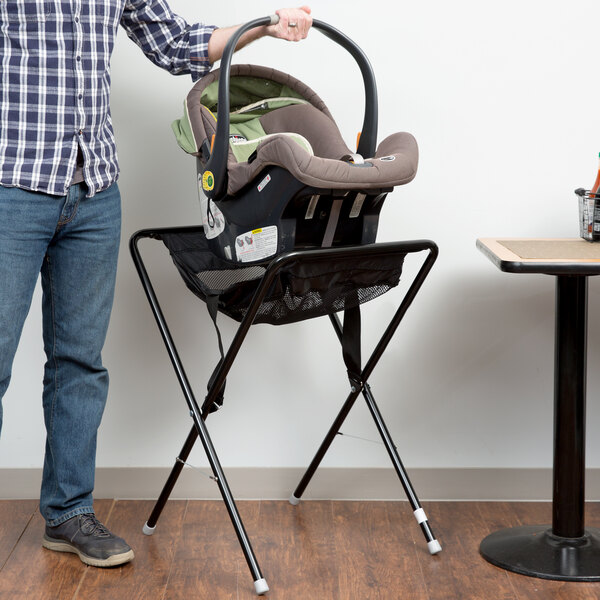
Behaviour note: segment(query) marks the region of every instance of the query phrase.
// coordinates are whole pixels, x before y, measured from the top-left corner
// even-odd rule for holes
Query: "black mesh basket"
[[[279,273],[260,306],[254,322],[258,323],[285,324],[325,315],[351,308],[380,296],[398,284],[401,276],[403,259],[396,256],[327,259],[309,261],[301,260],[289,262]],[[210,251],[204,233],[198,230],[191,232],[160,235],[187,286],[195,295],[204,300],[212,296],[218,296],[219,311],[239,322],[245,315],[255,292],[272,259],[259,263],[245,265],[217,257]]]

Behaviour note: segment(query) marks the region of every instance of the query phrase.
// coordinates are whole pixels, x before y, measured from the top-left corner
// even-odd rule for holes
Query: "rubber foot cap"
[[[144,525],[142,530],[145,535],[152,535],[154,532],[156,527],[152,527],[148,526],[147,521]]]
[[[262,595],[268,592],[269,588],[265,579],[263,578],[258,580],[254,581],[254,585],[255,589],[257,595]]]

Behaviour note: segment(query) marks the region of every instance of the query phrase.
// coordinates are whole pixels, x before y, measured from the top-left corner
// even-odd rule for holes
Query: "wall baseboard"
[[[421,500],[550,500],[552,493],[552,469],[486,468],[416,468],[409,470],[409,476]],[[308,499],[371,500],[405,500],[405,494],[392,468],[323,468],[317,471],[303,498]],[[235,499],[288,499],[304,473],[303,468],[228,468],[224,470]],[[170,468],[97,468],[95,498],[145,499],[157,497],[169,473]],[[0,499],[38,498],[41,478],[41,469],[0,469]],[[210,468],[200,471],[185,467],[173,492],[172,498],[209,499],[221,498],[216,483],[209,478]],[[586,476],[586,499],[600,501],[600,469],[588,469]]]

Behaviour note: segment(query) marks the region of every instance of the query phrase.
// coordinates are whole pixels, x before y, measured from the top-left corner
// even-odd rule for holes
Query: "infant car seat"
[[[197,82],[186,98],[183,117],[172,124],[181,148],[197,157],[198,179],[205,233],[213,252],[225,259],[244,263],[260,261],[279,253],[301,248],[347,244],[367,244],[375,241],[379,213],[386,195],[395,186],[410,182],[415,177],[418,161],[418,149],[414,137],[407,133],[396,133],[383,140],[374,152],[364,143],[364,157],[348,148],[326,105],[313,90],[292,76],[271,68],[252,65],[235,65],[223,71],[216,70]],[[220,87],[229,89],[219,94],[220,76],[226,77]],[[368,143],[374,134],[371,130],[364,140]]]

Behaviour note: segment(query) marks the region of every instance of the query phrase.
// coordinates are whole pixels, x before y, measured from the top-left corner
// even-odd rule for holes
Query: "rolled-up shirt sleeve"
[[[121,22],[128,35],[142,50],[152,62],[175,75],[190,74],[195,81],[207,73],[212,66],[208,57],[208,42],[216,26],[199,23],[190,25],[181,17],[173,13],[164,0],[127,0]]]

